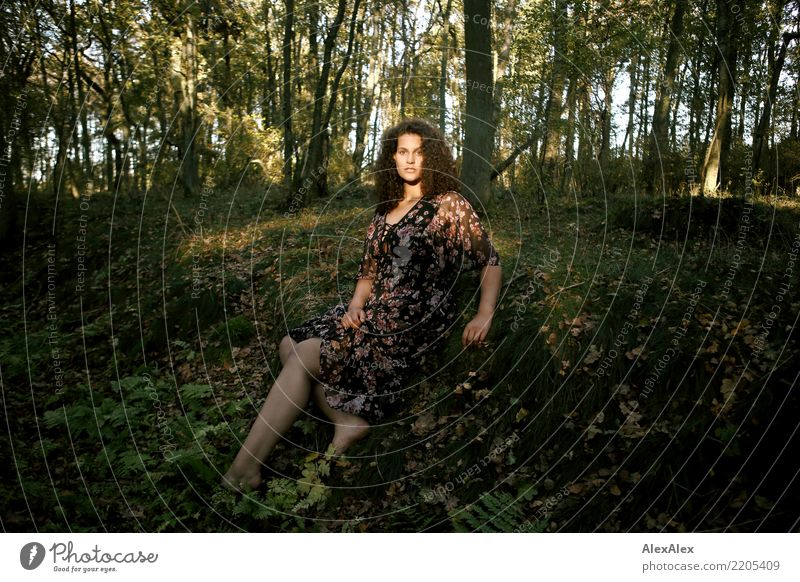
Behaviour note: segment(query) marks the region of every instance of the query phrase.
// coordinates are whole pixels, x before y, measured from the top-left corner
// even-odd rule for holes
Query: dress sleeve
[[[361,279],[367,279],[374,280],[377,270],[377,262],[374,256],[373,246],[373,241],[376,224],[374,217],[368,229],[363,246],[363,253],[361,263],[357,274],[355,278],[356,282]]]
[[[482,225],[479,217],[467,199],[457,192],[447,192],[442,198],[438,212],[438,217],[443,229],[443,242],[446,260],[458,271],[480,269],[485,266],[500,266],[500,259],[488,235]]]

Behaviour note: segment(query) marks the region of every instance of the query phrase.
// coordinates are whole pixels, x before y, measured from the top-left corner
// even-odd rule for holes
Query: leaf
[[[436,420],[432,412],[426,412],[415,421],[412,425],[412,433],[418,436],[423,436],[432,430],[436,425]]]
[[[188,402],[199,401],[212,395],[212,387],[208,384],[187,384],[180,387],[181,398]]]
[[[601,352],[597,350],[595,344],[591,344],[589,348],[589,352],[585,358],[584,357],[583,363],[588,365],[593,363],[600,359],[601,355]]]
[[[636,347],[631,350],[626,352],[626,357],[631,360],[635,360],[638,356],[643,360],[647,359],[646,355],[642,355],[643,350],[645,346],[641,345]]]
[[[730,409],[734,402],[734,392],[737,383],[733,380],[729,378],[725,378],[722,382],[721,391],[724,399],[723,408],[723,412]]]
[[[572,494],[580,494],[584,491],[585,487],[582,483],[573,483],[568,486],[569,493]]]

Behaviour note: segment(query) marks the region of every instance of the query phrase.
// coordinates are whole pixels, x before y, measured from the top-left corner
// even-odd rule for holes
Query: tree
[[[466,87],[466,111],[464,127],[464,148],[461,169],[461,177],[465,192],[472,194],[485,203],[491,198],[490,183],[492,168],[491,160],[494,149],[493,95],[494,83],[491,25],[491,3],[486,0],[464,0]]]
[[[668,136],[670,105],[671,98],[675,90],[675,80],[680,54],[680,46],[683,30],[683,21],[685,6],[684,0],[675,0],[671,16],[668,17],[667,38],[668,47],[665,63],[660,76],[661,81],[658,85],[650,136],[647,148],[644,173],[646,191],[653,193],[662,156],[668,149]]]
[[[284,184],[289,187],[293,186],[294,138],[292,123],[292,48],[294,44],[294,0],[285,0],[284,4],[285,8],[283,46],[282,90],[283,136],[283,146],[284,162],[283,166]]]
[[[729,178],[728,157],[731,141],[731,117],[735,84],[737,49],[735,34],[737,29],[736,20],[729,0],[717,0],[717,16],[716,37],[719,54],[719,78],[715,121],[713,135],[707,149],[701,175],[702,192],[714,192],[724,186],[724,180]]]
[[[23,178],[22,167],[23,158],[22,153],[28,127],[25,94],[35,70],[36,61],[40,56],[39,40],[26,25],[30,17],[35,11],[35,4],[26,2],[21,2],[3,8],[0,12],[0,58],[3,65],[3,90],[0,95],[0,242],[7,242],[16,236],[17,227],[16,190],[22,187]]]
[[[775,2],[770,2],[771,28],[771,37],[768,42],[767,48],[768,52],[769,82],[764,97],[764,105],[753,136],[753,151],[754,173],[760,170],[766,170],[767,162],[767,146],[766,142],[770,124],[773,105],[776,100],[780,77],[783,69],[789,44],[793,40],[797,40],[800,35],[796,32],[785,32],[781,35],[778,34],[785,6],[788,4],[788,0],[782,0]],[[778,41],[780,46],[775,47]]]
[[[563,105],[562,101],[566,74],[566,22],[568,18],[566,0],[557,0],[555,4],[555,11],[553,15],[552,50],[552,65],[550,79],[549,94],[545,113],[546,127],[541,150],[541,159],[540,166],[543,173],[548,172],[557,173],[556,164],[559,158],[562,134],[561,120]]]
[[[305,203],[309,197],[320,197],[326,192],[324,149],[327,142],[327,124],[330,116],[326,113],[323,118],[325,100],[328,90],[328,83],[332,65],[331,59],[336,39],[345,15],[346,0],[339,0],[336,14],[332,22],[324,41],[322,69],[316,83],[313,114],[309,144],[303,168],[303,182],[309,184],[308,188],[303,190]],[[352,29],[356,24],[352,23],[349,46],[352,50]],[[341,76],[337,75],[335,85]],[[356,7],[353,18],[355,20]],[[332,110],[329,105],[328,111]]]

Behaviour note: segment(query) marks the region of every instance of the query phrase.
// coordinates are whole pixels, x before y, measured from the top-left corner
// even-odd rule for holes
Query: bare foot
[[[239,493],[258,489],[262,482],[262,480],[259,472],[248,475],[237,475],[237,473],[230,468],[229,471],[222,477],[222,486],[227,489],[233,492]]]
[[[367,421],[357,416],[349,415],[346,421],[342,424],[335,424],[335,431],[332,443],[335,449],[335,454],[341,454],[353,444],[363,438],[369,431],[370,426]]]

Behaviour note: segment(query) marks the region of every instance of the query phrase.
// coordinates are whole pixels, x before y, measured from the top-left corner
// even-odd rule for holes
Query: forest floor
[[[280,190],[255,190],[206,191],[196,200],[158,196],[60,200],[55,217],[51,203],[28,206],[24,239],[14,252],[4,252],[0,387],[9,436],[1,454],[14,462],[0,488],[5,531],[787,531],[798,518],[791,496],[797,464],[788,451],[797,450],[800,207],[797,203],[725,198],[644,199],[627,194],[606,198],[549,197],[544,204],[502,193],[484,219],[503,263],[504,286],[487,348],[462,352],[458,328],[439,361],[422,370],[407,410],[336,460],[325,454],[331,427],[304,414],[267,462],[264,487],[241,498],[218,485],[280,368],[276,348],[285,330],[351,295],[371,210],[361,190],[289,214],[279,209]],[[477,278],[467,277],[459,292],[464,305],[462,328],[476,306]]]

